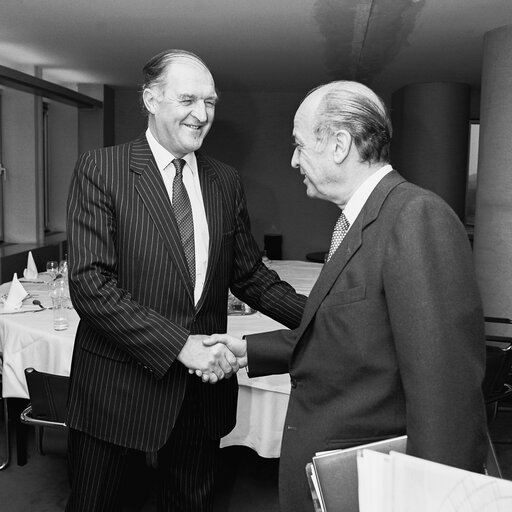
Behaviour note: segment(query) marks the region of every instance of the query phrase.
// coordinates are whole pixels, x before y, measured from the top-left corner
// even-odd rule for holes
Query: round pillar
[[[480,130],[476,201],[474,244],[474,258],[477,277],[484,305],[484,311],[487,316],[507,317],[512,319],[512,26],[506,26],[488,32],[484,38],[480,117]]]
[[[408,85],[392,94],[391,114],[394,131],[391,146],[391,163],[408,180],[422,187],[433,191],[443,198],[464,222],[467,177],[468,145],[470,101],[470,87],[466,84],[448,82],[420,83]]]

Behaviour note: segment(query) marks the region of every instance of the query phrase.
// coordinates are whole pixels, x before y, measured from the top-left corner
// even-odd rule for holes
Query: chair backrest
[[[512,337],[508,336],[486,334],[486,371],[483,386],[484,396],[486,403],[491,403],[503,398],[503,394],[508,391],[507,383],[510,379],[510,375],[512,364]],[[503,327],[512,325],[512,320],[508,318],[494,317],[490,317],[486,316],[484,321],[488,324],[494,324],[495,328],[501,325]]]
[[[504,390],[512,364],[512,343],[500,342],[487,342],[486,347],[486,370],[483,385],[483,390],[485,401],[490,402],[499,399]]]
[[[67,399],[69,384],[69,377],[41,372],[39,372],[33,368],[26,368],[25,373],[32,409],[32,417],[36,419],[64,423],[65,421],[67,409]]]

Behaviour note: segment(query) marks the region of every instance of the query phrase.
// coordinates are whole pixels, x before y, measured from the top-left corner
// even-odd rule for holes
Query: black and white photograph
[[[499,0],[2,0],[0,7],[0,512],[510,512],[512,499],[512,1]]]

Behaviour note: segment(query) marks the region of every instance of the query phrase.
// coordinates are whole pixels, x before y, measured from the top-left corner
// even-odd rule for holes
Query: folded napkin
[[[4,302],[3,312],[7,312],[19,310],[21,308],[23,299],[28,295],[27,292],[19,281],[16,272],[13,277],[9,291],[6,298]]]
[[[29,250],[27,264],[27,268],[24,269],[23,275],[25,279],[36,279],[38,276],[38,271],[31,252]]]

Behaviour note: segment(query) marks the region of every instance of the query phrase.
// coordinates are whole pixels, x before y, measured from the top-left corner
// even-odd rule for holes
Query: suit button
[[[296,388],[297,386],[297,382],[295,378],[291,377],[290,382],[291,382],[291,386],[292,388]]]

